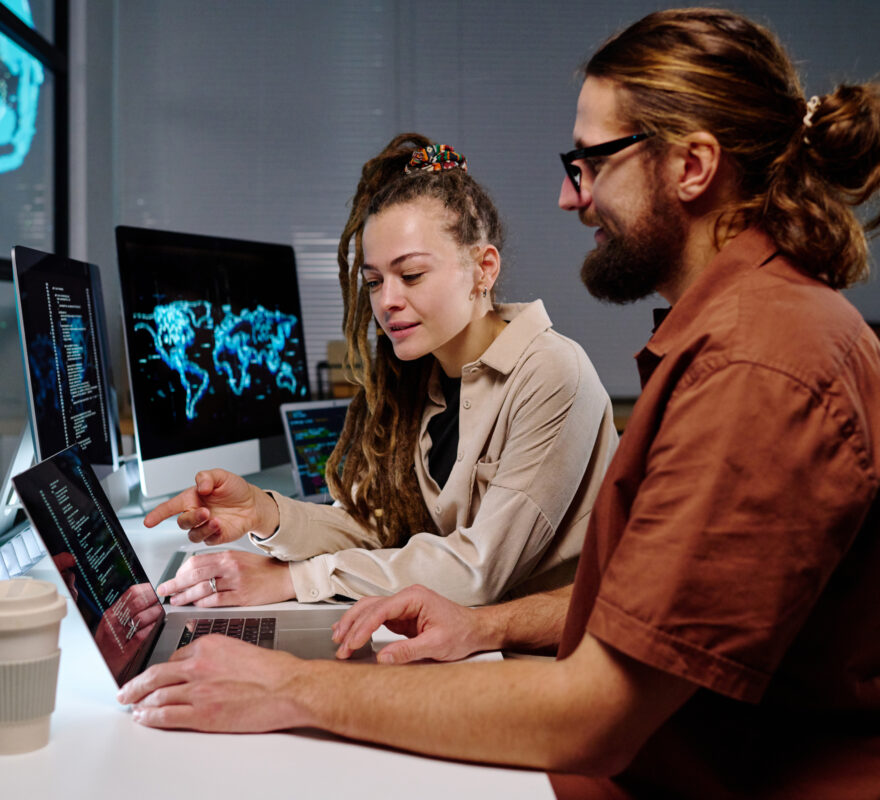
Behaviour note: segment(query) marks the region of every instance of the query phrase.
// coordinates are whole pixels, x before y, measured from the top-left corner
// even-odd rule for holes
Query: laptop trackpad
[[[338,645],[332,641],[330,631],[326,629],[305,630],[282,630],[278,632],[277,637],[276,649],[288,652],[300,658],[307,659],[335,659],[335,655]],[[374,658],[371,643],[367,644],[352,655],[350,660],[369,660]]]

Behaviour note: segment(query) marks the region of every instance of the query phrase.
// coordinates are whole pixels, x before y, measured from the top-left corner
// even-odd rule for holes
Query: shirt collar
[[[759,268],[774,258],[778,251],[777,246],[769,236],[759,229],[752,228],[744,231],[731,240],[710,262],[672,308],[654,310],[655,327],[652,337],[636,357],[641,383],[643,387],[663,357],[676,343],[690,334],[691,328],[700,326],[700,313],[711,301],[737,282],[743,273]]]
[[[716,297],[738,281],[742,273],[761,267],[773,258],[778,249],[769,236],[759,229],[747,229],[735,237],[714,257],[673,307],[659,320],[655,317],[657,328],[645,348],[659,358],[666,354],[682,335],[686,335],[701,311],[712,298]]]
[[[502,374],[507,374],[511,372],[525,351],[537,336],[553,326],[541,300],[536,300],[530,303],[504,304],[496,306],[497,313],[508,323],[477,361],[464,367],[482,364]]]
[[[477,360],[463,366],[462,375],[469,370],[478,370],[483,365],[505,375],[511,372],[524,352],[537,336],[553,326],[541,299],[528,303],[498,304],[495,309],[507,324],[504,329]],[[440,376],[442,369],[436,358],[428,385],[428,395],[435,404],[442,407],[445,402]]]

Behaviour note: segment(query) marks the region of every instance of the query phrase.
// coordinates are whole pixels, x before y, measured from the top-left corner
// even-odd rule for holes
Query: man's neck
[[[694,220],[691,224],[681,256],[681,264],[671,281],[656,290],[670,305],[674,305],[720,251],[741,229],[721,225],[716,234],[717,213]]]
[[[668,284],[656,289],[672,306],[676,303],[726,244],[744,229],[741,223],[733,225],[730,217],[723,213],[739,200],[737,171],[728,158],[722,155],[717,172],[709,188],[696,198],[682,205],[682,210],[687,218],[685,242],[682,252],[680,268]]]

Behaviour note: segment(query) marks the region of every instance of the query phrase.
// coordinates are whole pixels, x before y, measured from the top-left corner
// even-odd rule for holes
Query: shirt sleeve
[[[262,538],[250,533],[250,540],[254,545],[268,554],[285,561],[300,561],[318,555],[356,547],[374,548],[381,546],[375,530],[363,526],[339,505],[326,505],[301,501],[270,491],[279,508],[279,528],[271,537]]]
[[[608,560],[588,626],[589,633],[639,660],[736,699],[757,702],[832,573],[858,531],[874,491],[866,473],[864,438],[832,387],[821,397],[795,378],[777,370],[744,362],[689,371],[670,399],[649,453],[623,535]]]
[[[539,353],[527,367],[534,375],[523,374],[521,388],[505,421],[507,435],[502,453],[496,461],[475,464],[471,501],[479,506],[470,526],[457,528],[445,536],[422,532],[412,535],[403,547],[372,550],[363,547],[343,550],[290,566],[298,600],[322,600],[337,594],[356,599],[368,595],[387,595],[418,582],[464,605],[481,605],[497,601],[518,581],[530,574],[554,539],[572,500],[587,480],[591,502],[616,441],[608,397],[585,356],[573,368],[571,354],[566,354],[554,380],[548,379],[547,353]],[[595,446],[603,454],[601,467],[590,457]],[[582,535],[586,527],[586,518],[577,521]]]

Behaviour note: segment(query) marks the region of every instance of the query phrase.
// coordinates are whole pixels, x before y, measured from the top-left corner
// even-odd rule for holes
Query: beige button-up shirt
[[[464,366],[461,378],[458,457],[442,490],[427,470],[431,442],[427,422],[446,407],[436,374],[432,378],[414,459],[417,476],[427,507],[442,534],[415,532],[403,547],[381,548],[374,530],[361,526],[341,507],[300,502],[272,493],[279,505],[281,521],[278,532],[268,539],[251,538],[254,544],[273,556],[289,562],[297,599],[304,602],[326,600],[337,595],[355,599],[368,595],[387,595],[418,582],[466,606],[488,604],[511,595],[552,588],[571,582],[595,495],[617,443],[610,401],[582,347],[554,331],[541,301],[499,307],[508,325],[478,360]]]

